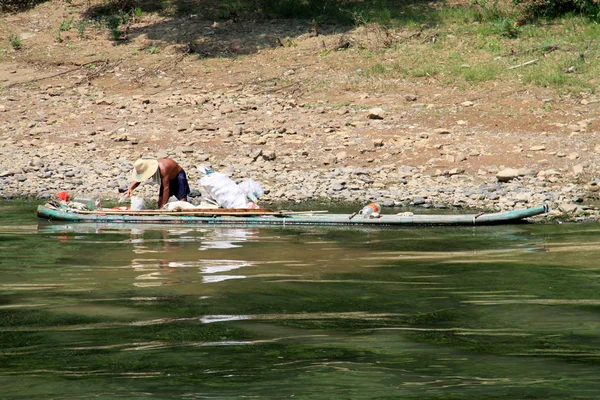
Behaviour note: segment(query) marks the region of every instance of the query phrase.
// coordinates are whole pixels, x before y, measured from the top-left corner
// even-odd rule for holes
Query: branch
[[[534,59],[534,60],[529,61],[521,64],[509,67],[509,69],[514,69],[519,68],[521,67],[530,65],[535,63],[539,60],[538,59]]]

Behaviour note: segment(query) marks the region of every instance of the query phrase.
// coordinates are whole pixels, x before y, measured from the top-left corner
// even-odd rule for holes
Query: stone
[[[338,152],[335,156],[335,160],[339,162],[340,162],[346,159],[348,156],[347,152],[344,151],[340,151],[342,152]]]
[[[263,152],[262,156],[265,161],[272,161],[276,160],[277,156],[276,152],[273,150],[269,150],[267,151],[263,151]]]
[[[461,152],[460,152],[456,154],[455,159],[456,162],[461,162],[466,160],[467,158],[465,154]]]
[[[376,108],[371,108],[368,112],[368,118],[371,119],[380,120],[384,119],[384,115],[385,113],[383,109],[379,107],[374,107]]]
[[[573,172],[575,175],[579,175],[583,173],[584,169],[584,165],[580,164],[578,164],[573,166]]]
[[[115,102],[112,100],[104,98],[101,98],[95,101],[96,106],[97,105],[111,105]]]
[[[426,203],[426,199],[424,197],[420,197],[420,196],[418,197],[414,197],[412,201],[412,204],[413,206],[417,206],[422,205]]]
[[[545,145],[536,145],[529,148],[531,149],[529,150],[534,151],[541,151],[546,149]]]
[[[573,214],[577,212],[579,207],[575,204],[567,202],[562,202],[564,203],[559,204],[558,209],[562,212],[566,214]]]
[[[379,147],[383,147],[384,145],[383,139],[379,138],[380,139],[374,139],[373,142],[374,147],[379,148]]]
[[[500,171],[496,174],[496,179],[500,182],[508,182],[519,177],[519,172],[517,169],[511,168],[507,168]]]
[[[453,168],[448,171],[447,170],[447,175],[452,176],[462,174],[466,171],[465,170],[461,168]]]
[[[519,168],[518,171],[518,175],[523,177],[530,176],[534,176],[538,173],[533,169],[529,168]]]

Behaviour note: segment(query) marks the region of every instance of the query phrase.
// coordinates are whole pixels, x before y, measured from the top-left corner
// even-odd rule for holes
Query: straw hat
[[[135,161],[133,170],[132,171],[131,179],[135,182],[142,182],[148,179],[154,175],[158,168],[158,161],[155,159],[139,159]]]

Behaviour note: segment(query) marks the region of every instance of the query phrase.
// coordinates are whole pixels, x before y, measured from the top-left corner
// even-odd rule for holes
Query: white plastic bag
[[[246,199],[246,195],[238,185],[228,176],[222,173],[211,171],[200,179],[200,185],[206,190],[210,197],[216,201],[222,208],[247,208],[248,204]],[[205,167],[197,167],[201,173],[205,173]]]
[[[264,194],[262,187],[259,183],[250,178],[249,178],[239,184],[238,185],[245,194],[248,199],[257,204],[259,198]]]
[[[163,206],[163,210],[164,209],[171,211],[178,211],[193,210],[197,208],[194,204],[184,201],[175,201],[173,202],[169,202]]]
[[[146,207],[144,199],[136,196],[132,196],[130,199],[131,203],[130,208],[132,210],[142,210]]]

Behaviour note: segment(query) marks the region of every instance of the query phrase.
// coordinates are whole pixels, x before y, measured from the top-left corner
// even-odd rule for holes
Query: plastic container
[[[371,217],[371,215],[375,213],[379,213],[381,209],[380,205],[376,203],[371,203],[366,206],[362,209],[360,213],[363,215],[363,218],[367,218]]]

